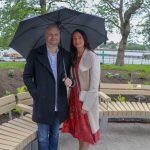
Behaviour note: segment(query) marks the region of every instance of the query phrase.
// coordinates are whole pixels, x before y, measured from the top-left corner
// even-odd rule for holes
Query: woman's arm
[[[89,86],[90,84],[89,90],[88,90],[83,103],[83,110],[89,111],[91,108],[95,100],[97,100],[99,87],[100,79],[100,62],[95,54],[93,55],[92,56],[92,65],[90,69],[90,79],[89,83],[90,81]]]

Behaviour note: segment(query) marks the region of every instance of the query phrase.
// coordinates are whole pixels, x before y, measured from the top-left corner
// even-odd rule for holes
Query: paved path
[[[101,139],[101,140],[98,144],[98,145],[90,147],[90,150],[150,150],[150,124],[126,123],[109,123],[109,126],[106,134],[102,134]],[[62,134],[60,137],[59,146],[59,150],[78,150],[78,143],[76,139],[73,139],[71,135],[67,134]]]

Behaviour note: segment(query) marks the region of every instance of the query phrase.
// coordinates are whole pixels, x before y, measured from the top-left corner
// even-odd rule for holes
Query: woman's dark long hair
[[[78,52],[77,54],[77,49],[74,47],[73,42],[73,37],[74,33],[78,32],[82,35],[84,42],[84,48],[88,48],[86,49],[91,50],[91,46],[90,45],[86,34],[83,30],[77,29],[76,30],[75,29],[73,33],[72,33],[70,46],[70,50],[71,64],[73,66],[76,64],[77,60]]]

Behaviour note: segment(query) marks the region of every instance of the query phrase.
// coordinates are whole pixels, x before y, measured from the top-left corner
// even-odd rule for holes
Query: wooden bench
[[[22,116],[24,112],[27,112],[32,113],[32,107],[29,106],[33,104],[33,100],[29,92],[22,92],[24,93],[19,93],[16,95],[17,99],[17,104],[21,109],[22,113],[21,114]]]
[[[2,123],[0,126],[0,150],[37,150],[37,140],[36,142],[37,135],[36,130],[37,132],[37,127],[35,123],[33,122],[31,118],[31,114],[28,114],[19,118],[12,119],[11,111],[16,107],[16,99],[15,95],[9,95],[11,96],[7,96],[0,98],[0,114],[10,112],[10,118],[11,120],[5,123]]]
[[[100,97],[100,106],[99,104],[100,120],[101,120],[100,125],[101,132],[105,132],[107,128],[108,124],[108,118],[145,118],[149,119],[150,117],[150,102],[140,102],[140,96],[142,95],[146,96],[150,96],[150,86],[146,85],[132,84],[103,84],[105,83],[101,84],[101,88],[99,93]],[[127,101],[126,102],[112,101],[111,99],[108,95],[112,95],[139,95],[139,101],[135,102],[131,102]],[[105,94],[109,94],[107,95]]]
[[[12,119],[12,111],[16,106],[16,99],[14,94],[0,98],[0,115],[4,114],[5,113],[9,113],[9,118]]]
[[[110,101],[112,100],[111,99],[107,94],[111,95],[112,94],[133,95],[145,95],[150,96],[150,90],[149,86],[140,85],[110,84],[101,84],[101,90],[99,93],[101,99],[99,107],[100,115],[101,122],[100,123],[101,132],[104,132],[106,130],[108,123],[108,118],[121,118],[119,117],[128,118],[150,118],[150,103],[132,102],[122,102],[124,103]],[[9,121],[0,125],[0,150],[37,150],[37,128],[36,124],[32,121],[31,117],[31,113],[26,115]],[[32,107],[31,107],[27,105],[32,105],[33,102],[31,97],[29,93],[25,92],[26,93],[17,94],[16,97],[13,95],[8,96],[0,98],[0,113],[3,114],[1,113],[11,112],[11,110],[15,108],[16,104],[17,105],[27,112],[32,112]],[[6,106],[8,105],[9,107]]]

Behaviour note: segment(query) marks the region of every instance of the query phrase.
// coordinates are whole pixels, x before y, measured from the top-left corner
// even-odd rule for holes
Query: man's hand
[[[68,78],[66,78],[65,80],[64,78],[64,84],[67,86],[65,87],[70,87],[72,85],[72,81]]]

